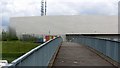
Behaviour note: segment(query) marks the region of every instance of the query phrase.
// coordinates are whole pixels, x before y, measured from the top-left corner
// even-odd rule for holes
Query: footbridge
[[[67,38],[66,36],[66,41],[63,41],[62,37],[58,37],[51,40],[33,49],[27,53],[18,58],[12,62],[6,67],[11,68],[15,68],[19,67],[23,68],[30,67],[36,68],[47,67],[61,67],[65,66],[70,67],[78,67],[78,66],[83,68],[86,67],[91,67],[91,66],[96,68],[99,67],[103,68],[103,66],[107,68],[114,68],[119,67],[120,59],[120,42],[116,41],[109,40],[96,38],[84,36],[68,36]]]

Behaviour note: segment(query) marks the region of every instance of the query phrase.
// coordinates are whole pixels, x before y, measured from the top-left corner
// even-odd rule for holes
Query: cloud
[[[59,0],[61,1],[50,2],[48,5],[48,15],[56,14],[60,15],[58,14],[62,15],[60,14],[67,15],[85,15],[83,14],[87,15],[91,14],[100,15],[117,15],[118,3],[119,0],[92,0],[94,1],[88,0]],[[52,4],[54,5],[51,5]]]
[[[1,1],[2,3],[2,13],[4,14],[8,14],[10,16],[27,16],[36,15],[37,12],[38,14],[38,4],[40,7],[40,3],[39,5],[38,2],[40,0],[27,0],[29,1],[23,0],[3,0]],[[39,10],[40,10],[40,9],[39,8]]]
[[[47,14],[50,15],[76,15],[80,14],[78,15],[87,14],[95,14],[93,13],[97,14],[112,15],[117,15],[117,8],[118,10],[117,4],[119,0],[92,0],[94,1],[88,0],[47,0]],[[39,16],[41,13],[40,14],[41,10],[40,11],[41,7],[41,1],[39,0],[26,0],[28,1],[24,0],[1,0],[0,4],[1,2],[0,6],[2,6],[2,11],[0,11],[0,13],[9,14],[7,15],[14,16],[37,16],[35,15]]]

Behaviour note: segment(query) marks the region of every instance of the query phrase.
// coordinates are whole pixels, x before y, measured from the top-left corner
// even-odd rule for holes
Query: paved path
[[[112,65],[100,57],[94,53],[92,52],[88,49],[87,48],[76,43],[64,42],[60,49],[60,50],[56,59],[53,66],[112,66]]]

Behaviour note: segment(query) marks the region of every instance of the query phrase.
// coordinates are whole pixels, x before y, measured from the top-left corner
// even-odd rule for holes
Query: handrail
[[[25,59],[30,56],[37,51],[43,47],[46,47],[44,46],[55,40],[60,38],[62,37],[58,37],[53,39],[52,39],[42,44],[31,50],[25,54],[15,60],[8,65],[8,67],[13,66],[14,66],[20,63]],[[59,42],[62,43],[61,39]],[[58,47],[60,45],[58,42]]]
[[[120,42],[118,41],[111,40],[98,38],[94,37],[84,36],[70,36],[66,37],[68,40],[69,41],[77,43],[82,44],[91,48],[99,52],[107,57],[108,57],[117,63],[120,63]]]
[[[47,44],[51,41],[55,39],[56,38],[52,39],[46,42],[35,48],[31,50],[25,54],[15,60],[11,62],[11,64],[15,64],[19,63],[19,62],[33,53],[37,50],[41,48]]]
[[[120,41],[110,40],[109,39],[97,38],[96,37],[83,36],[83,37],[86,37],[86,38],[94,38],[94,39],[99,39],[99,40],[106,40],[106,41],[118,42],[119,43]],[[120,39],[118,38],[118,39]],[[81,36],[82,37],[82,36]]]

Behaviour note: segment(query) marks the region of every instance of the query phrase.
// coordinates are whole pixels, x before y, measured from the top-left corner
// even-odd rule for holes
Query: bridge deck
[[[90,51],[90,50],[83,46],[76,43],[64,42],[59,51],[58,56],[57,56],[53,65],[54,66],[112,66],[112,65],[100,57],[96,54]]]

